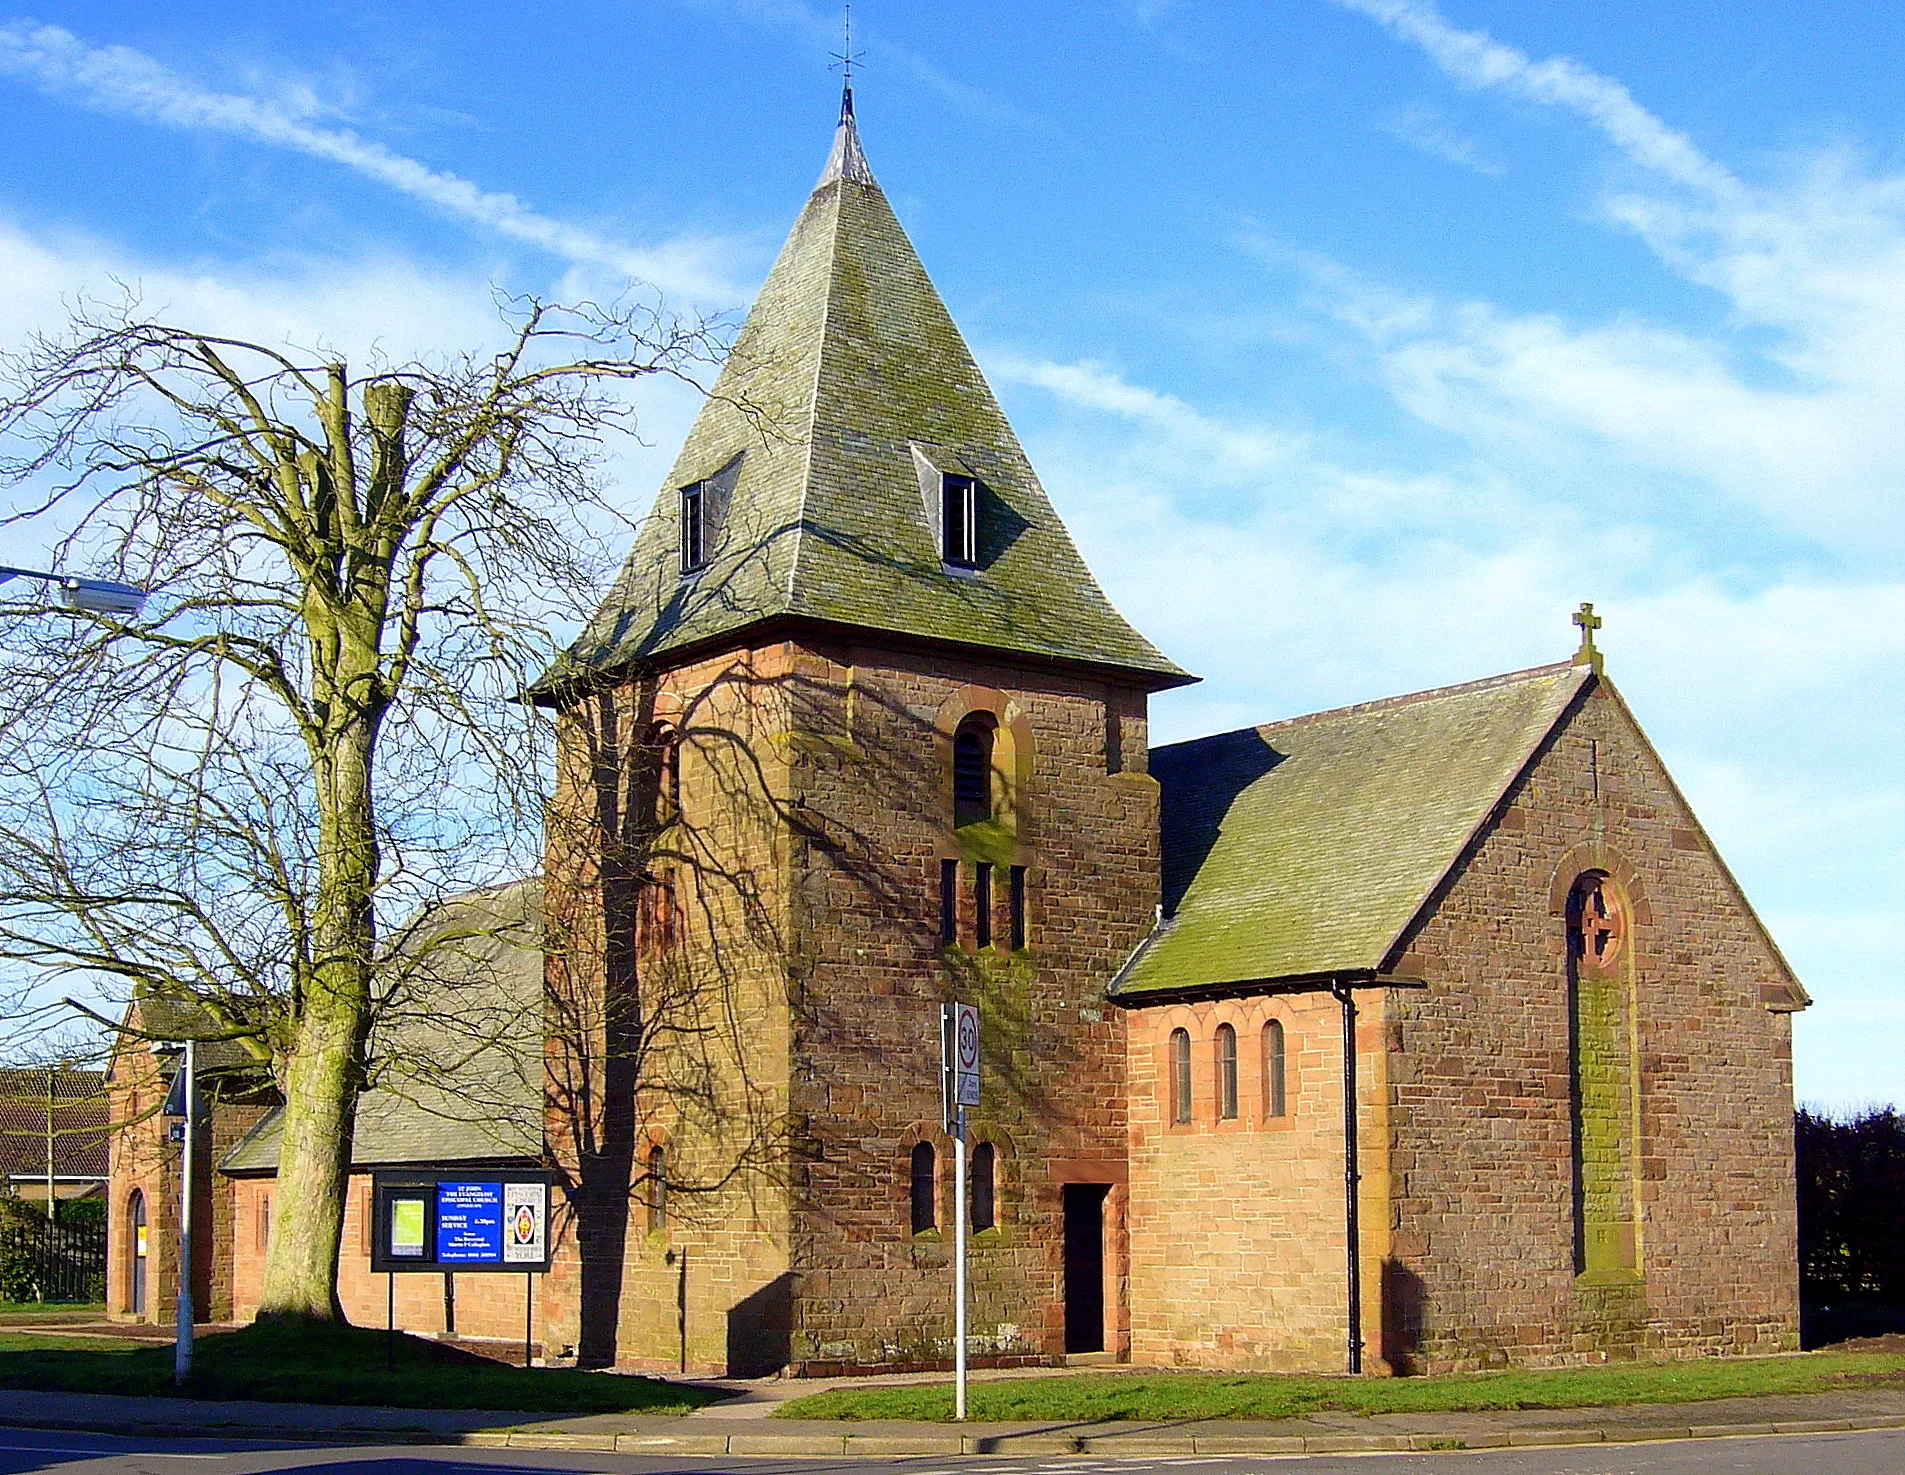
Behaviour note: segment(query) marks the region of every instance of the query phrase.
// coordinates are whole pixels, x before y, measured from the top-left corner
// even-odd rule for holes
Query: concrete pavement
[[[268,1438],[346,1444],[401,1443],[673,1455],[784,1456],[1107,1455],[1133,1458],[1233,1454],[1283,1455],[1554,1446],[1736,1436],[1905,1428],[1905,1389],[1874,1388],[1778,1397],[1729,1399],[1687,1404],[1475,1413],[1358,1415],[1322,1413],[1292,1420],[1155,1423],[972,1423],[781,1421],[618,1415],[566,1416],[495,1410],[410,1410],[132,1397],[0,1390],[0,1425],[138,1435]]]

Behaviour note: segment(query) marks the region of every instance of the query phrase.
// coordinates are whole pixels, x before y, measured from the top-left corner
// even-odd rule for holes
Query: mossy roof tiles
[[[1052,507],[1005,416],[866,163],[848,115],[826,170],[788,238],[615,583],[574,647],[537,683],[544,698],[576,679],[648,663],[767,623],[810,621],[1129,671],[1151,688],[1191,680],[1126,622],[1101,591]],[[952,571],[941,563],[934,506],[917,467],[915,445],[933,464],[962,466],[982,483],[979,568]],[[724,518],[698,574],[680,571],[679,490],[729,467],[741,458]]]
[[[1318,714],[1159,748],[1150,757],[1160,788],[1165,919],[1113,985],[1116,997],[1380,970],[1399,939],[1535,751],[1593,676],[1588,669],[1564,664]]]

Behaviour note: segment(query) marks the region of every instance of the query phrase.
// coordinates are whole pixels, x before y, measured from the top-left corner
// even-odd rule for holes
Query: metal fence
[[[95,1302],[104,1300],[107,1257],[107,1239],[105,1222],[70,1223],[12,1218],[0,1224],[0,1298],[16,1301],[38,1300]]]

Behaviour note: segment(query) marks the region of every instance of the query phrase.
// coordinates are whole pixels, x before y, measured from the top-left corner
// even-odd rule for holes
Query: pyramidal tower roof
[[[671,659],[764,625],[834,626],[1117,670],[1154,689],[1192,680],[1127,623],[1101,591],[1055,512],[1001,409],[877,183],[861,148],[848,89],[827,165],[749,314],[619,577],[583,634],[538,689]],[[977,483],[977,566],[953,568],[940,558],[941,485],[947,475]],[[702,485],[703,557],[694,570],[682,569],[683,488]]]

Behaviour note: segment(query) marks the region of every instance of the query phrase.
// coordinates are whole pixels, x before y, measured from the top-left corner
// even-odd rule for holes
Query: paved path
[[[1093,1455],[1150,1459],[1214,1456],[1468,1450],[1667,1441],[1735,1436],[1905,1429],[1905,1389],[1874,1389],[1669,1405],[1477,1413],[1357,1415],[1322,1413],[1292,1420],[1158,1423],[971,1423],[964,1426],[920,1422],[736,1421],[633,1415],[566,1416],[495,1410],[434,1411],[0,1391],[0,1425],[131,1435],[246,1437],[355,1445],[391,1443],[653,1455],[808,1456]]]

